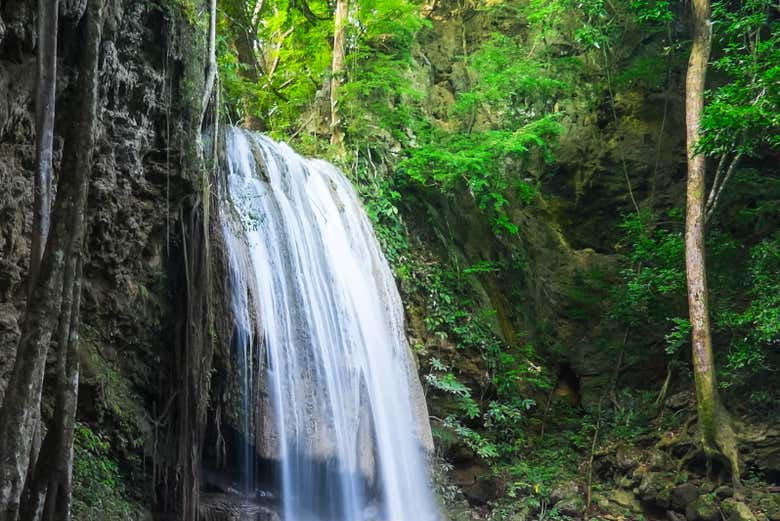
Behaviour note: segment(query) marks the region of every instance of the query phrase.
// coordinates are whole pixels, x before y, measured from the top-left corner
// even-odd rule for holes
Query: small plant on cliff
[[[85,521],[95,521],[107,519],[137,519],[137,508],[126,499],[126,490],[118,465],[111,455],[111,448],[107,439],[102,435],[93,431],[87,424],[77,423],[75,427],[74,464],[73,518]]]

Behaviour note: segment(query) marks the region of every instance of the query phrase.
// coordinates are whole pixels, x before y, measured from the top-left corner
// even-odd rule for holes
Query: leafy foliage
[[[75,427],[74,454],[73,518],[87,521],[109,519],[140,519],[137,506],[128,501],[123,479],[116,462],[111,455],[111,448],[107,440],[103,435],[96,433],[83,423],[77,423]]]
[[[774,4],[768,0],[748,0],[738,3],[738,9],[733,9],[733,2],[713,2],[713,13],[716,41],[720,48],[719,57],[713,61],[713,68],[726,76],[727,82],[709,93],[709,101],[702,119],[703,136],[699,147],[702,152],[709,155],[737,152],[750,155],[757,153],[761,145],[780,147],[780,22],[771,14]]]
[[[686,315],[685,297],[684,245],[679,212],[672,212],[671,218],[677,220],[675,228],[659,226],[653,217],[647,213],[638,215],[632,214],[626,217],[621,225],[623,236],[622,243],[625,249],[624,267],[621,272],[625,284],[615,290],[612,316],[621,322],[633,327],[652,321],[656,323],[663,322],[672,317]]]
[[[756,376],[771,377],[777,356],[777,347],[780,343],[780,235],[776,235],[763,241],[752,248],[748,265],[749,295],[750,299],[747,305],[739,311],[724,311],[717,320],[718,327],[730,331],[732,340],[726,359],[721,384],[727,387],[744,385],[752,380],[754,386],[756,382]]]

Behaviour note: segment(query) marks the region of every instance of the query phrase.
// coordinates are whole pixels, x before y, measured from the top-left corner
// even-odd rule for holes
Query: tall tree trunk
[[[48,233],[50,221],[53,147],[57,65],[58,0],[38,0],[38,22],[36,100],[36,168],[34,180],[33,225],[30,264],[28,279],[28,299],[32,298]],[[41,442],[40,414],[37,410],[28,472],[32,472],[36,464]]]
[[[58,373],[58,391],[53,428],[58,432],[58,442],[53,462],[55,466],[51,475],[46,504],[55,507],[44,511],[43,521],[70,521],[74,428],[78,399],[79,363],[79,344],[78,329],[80,321],[81,284],[82,276],[82,257],[78,256],[74,269],[74,281],[71,289],[72,297],[67,330],[61,337],[60,358],[65,360],[59,362]]]
[[[85,20],[84,41],[82,45],[78,86],[81,102],[65,147],[58,191],[53,211],[52,225],[41,265],[39,277],[26,311],[21,338],[17,350],[13,371],[9,380],[0,416],[0,521],[16,521],[21,492],[27,473],[36,416],[35,411],[39,410],[46,357],[53,332],[56,328],[63,296],[64,271],[66,266],[73,266],[72,261],[81,247],[85,222],[86,204],[95,138],[97,117],[98,54],[102,30],[102,14],[103,0],[89,0]]]
[[[331,144],[336,146],[340,153],[343,149],[343,134],[341,128],[341,116],[339,104],[339,92],[345,71],[345,35],[348,16],[349,5],[348,0],[337,0],[334,24],[334,35],[332,56],[331,77],[330,93],[331,131]]]
[[[688,166],[685,244],[687,284],[690,320],[692,329],[692,348],[700,441],[707,457],[725,458],[731,466],[732,478],[736,486],[740,486],[738,453],[730,416],[722,404],[718,391],[713,356],[708,305],[704,238],[705,226],[704,201],[705,179],[705,157],[695,151],[700,137],[700,126],[707,67],[711,49],[710,6],[708,0],[692,0],[694,35],[686,80],[686,129]]]
[[[58,8],[59,0],[38,0],[38,22],[36,104],[36,169],[34,181],[34,205],[30,268],[28,280],[29,288],[28,293],[31,297],[40,267],[40,263],[47,237],[49,226],[55,108],[57,56]]]
[[[79,363],[79,350],[78,327],[79,328],[82,267],[82,258],[79,256],[72,271],[72,283],[65,282],[65,286],[70,286],[70,298],[63,298],[58,334],[57,393],[54,417],[43,444],[40,462],[34,469],[25,489],[24,500],[20,507],[20,521],[69,521],[70,516],[74,428],[78,397]]]

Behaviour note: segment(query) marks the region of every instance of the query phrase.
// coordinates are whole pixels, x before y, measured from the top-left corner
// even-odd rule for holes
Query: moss
[[[140,448],[143,444],[140,425],[144,416],[143,399],[133,388],[127,374],[123,374],[101,355],[97,331],[84,324],[81,334],[82,344],[81,362],[82,366],[82,384],[93,390],[96,395],[91,398],[95,409],[89,412],[94,415],[95,420],[102,423],[108,420],[117,425],[119,431],[123,436],[129,438],[129,447]]]

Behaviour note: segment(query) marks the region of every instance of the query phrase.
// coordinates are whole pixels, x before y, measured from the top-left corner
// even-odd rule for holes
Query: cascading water
[[[299,156],[288,147],[261,135],[233,128],[227,132],[227,201],[224,210],[239,215],[241,225],[225,228],[229,263],[229,282],[243,386],[246,422],[255,422],[254,443],[258,454],[278,463],[284,521],[432,521],[439,518],[429,486],[424,453],[431,445],[424,398],[404,334],[402,305],[390,271],[351,183],[332,164]],[[263,354],[254,370],[249,352],[256,329]],[[246,454],[247,474],[252,469]]]

